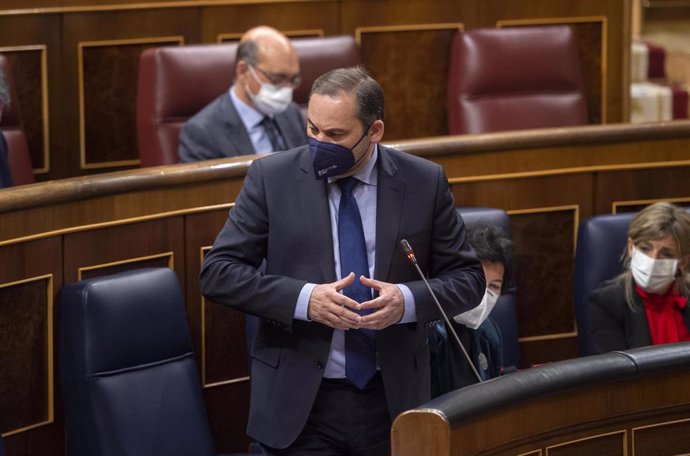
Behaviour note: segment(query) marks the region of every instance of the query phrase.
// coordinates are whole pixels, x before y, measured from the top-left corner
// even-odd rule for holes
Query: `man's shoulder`
[[[217,97],[212,101],[191,117],[188,120],[184,125],[205,125],[211,122],[221,122],[225,117],[222,112],[232,108],[228,95],[225,93]]]
[[[309,146],[300,146],[289,150],[272,153],[264,156],[256,160],[255,159],[251,166],[259,166],[266,171],[275,171],[283,173],[287,170],[300,168],[305,159],[306,159],[305,154],[309,154]]]

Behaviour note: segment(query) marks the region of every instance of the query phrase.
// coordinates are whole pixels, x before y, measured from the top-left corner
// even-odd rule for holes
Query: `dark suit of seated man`
[[[0,188],[4,188],[13,186],[13,181],[11,171],[9,164],[8,150],[7,143],[1,131],[0,133]],[[9,95],[9,89],[2,70],[0,70],[0,118],[1,120],[4,107],[9,105],[10,96]]]
[[[235,69],[235,82],[227,93],[221,95],[189,120],[183,127],[180,135],[179,152],[181,162],[188,162],[243,155],[268,153],[292,148],[307,144],[306,125],[298,105],[292,101],[293,90],[300,82],[300,67],[296,53],[288,38],[276,30],[264,25],[249,30],[243,36],[238,47]]]

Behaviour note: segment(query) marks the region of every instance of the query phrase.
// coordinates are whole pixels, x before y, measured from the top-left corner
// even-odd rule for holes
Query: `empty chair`
[[[183,301],[175,273],[166,267],[134,270],[72,283],[63,288],[61,298],[59,336],[60,376],[66,421],[67,454],[109,456],[212,455],[215,451],[203,403],[199,375],[195,362]]]
[[[449,132],[453,134],[471,134],[510,130],[580,125],[588,124],[588,117],[584,85],[575,37],[569,26],[545,26],[495,29],[478,29],[467,32],[458,32],[452,44],[448,82],[448,110]]]
[[[498,299],[490,315],[501,331],[503,343],[503,365],[507,367],[512,366],[519,367],[520,363],[518,335],[517,313],[514,287],[510,287],[507,293],[503,293]],[[510,237],[511,236],[510,217],[504,210],[495,208],[475,207],[462,207],[458,209],[467,227],[478,224],[484,224],[499,227]],[[512,281],[511,277],[507,277],[503,280]]]
[[[0,118],[0,130],[6,139],[9,164],[14,186],[35,183],[35,177],[31,160],[27,138],[21,120],[20,109],[18,99],[14,85],[14,79],[12,69],[6,57],[0,54],[0,66],[6,78],[10,91],[10,104],[9,108],[5,107]]]
[[[183,124],[191,117],[230,87],[233,81],[237,43],[150,48],[141,53],[139,64],[137,99],[137,132],[139,152],[142,167],[178,163],[179,134]],[[302,83],[295,91],[293,100],[305,110],[312,83],[318,76],[331,69],[358,64],[360,60],[358,48],[352,36],[332,36],[333,37],[297,38],[292,40],[301,65]]]
[[[588,314],[587,310],[589,294],[605,281],[613,278],[624,271],[620,259],[626,245],[629,227],[635,213],[622,213],[624,214],[594,216],[581,222],[579,226],[575,259],[574,299],[578,337],[578,348],[581,356],[593,354],[594,351],[589,333]]]

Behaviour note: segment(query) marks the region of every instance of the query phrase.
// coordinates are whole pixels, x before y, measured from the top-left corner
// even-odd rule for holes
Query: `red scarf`
[[[690,341],[690,332],[686,325],[682,311],[687,305],[687,299],[673,291],[673,286],[664,294],[660,294],[648,293],[636,285],[635,290],[641,297],[643,301],[652,341],[653,346],[654,345],[686,341]]]

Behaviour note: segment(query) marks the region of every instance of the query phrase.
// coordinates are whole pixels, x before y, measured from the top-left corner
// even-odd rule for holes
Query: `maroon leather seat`
[[[179,163],[178,150],[179,132],[186,121],[231,86],[234,76],[234,68],[237,43],[228,44],[198,45],[179,47],[162,47],[146,49],[141,55],[139,63],[137,105],[137,129],[139,153],[142,167]],[[360,62],[359,51],[352,36],[313,37],[292,39],[300,61],[302,78],[302,84],[294,91],[294,102],[306,107],[311,86],[314,80],[326,71],[339,67],[355,65]]]
[[[540,27],[522,27],[499,29],[478,29],[467,32],[458,32],[452,46],[448,85],[448,108],[449,130],[450,134],[467,134],[522,129],[582,125],[588,123],[587,107],[582,73],[575,36],[569,26],[544,26]]]
[[[21,118],[18,100],[14,86],[13,72],[10,63],[6,57],[0,54],[0,66],[5,76],[10,89],[10,108],[4,107],[0,121],[0,128],[7,142],[9,163],[11,171],[14,186],[35,183],[35,178],[26,135],[21,122]]]

